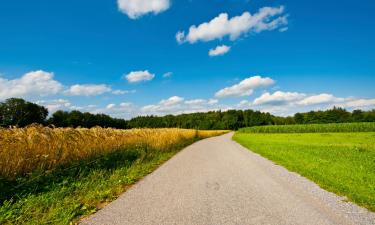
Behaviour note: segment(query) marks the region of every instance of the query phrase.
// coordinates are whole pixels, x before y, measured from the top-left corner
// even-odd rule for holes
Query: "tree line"
[[[12,126],[23,127],[35,123],[60,127],[84,127],[89,128],[97,126],[104,127],[109,127],[121,129],[138,128],[168,128],[172,127],[202,129],[226,129],[235,130],[244,127],[267,125],[307,124],[320,123],[366,122],[375,122],[375,109],[370,111],[355,110],[350,112],[342,108],[335,107],[331,109],[323,111],[312,111],[304,113],[297,113],[293,116],[285,117],[275,116],[269,113],[251,110],[239,110],[215,111],[200,113],[193,113],[177,115],[155,116],[139,116],[129,120],[114,118],[104,114],[93,114],[86,112],[82,112],[75,110],[69,112],[58,110],[48,117],[48,111],[45,107],[17,98],[12,98],[0,103],[0,126],[7,127]]]

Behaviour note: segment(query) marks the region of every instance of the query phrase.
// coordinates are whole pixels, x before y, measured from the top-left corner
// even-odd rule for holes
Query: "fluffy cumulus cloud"
[[[101,84],[97,85],[93,84],[83,84],[85,85],[75,84],[77,85],[73,85],[67,90],[64,92],[68,95],[77,96],[92,96],[99,95],[110,92],[112,91],[111,87],[107,85]]]
[[[109,85],[103,84],[77,84],[70,86],[66,86],[54,79],[54,75],[52,72],[48,72],[41,70],[29,72],[23,75],[19,78],[14,79],[10,79],[0,78],[0,101],[9,98],[16,97],[28,99],[34,99],[54,95],[82,96],[91,96],[100,95],[106,93],[111,93],[116,95],[120,95],[129,93],[133,93],[136,91],[120,90],[113,90]]]
[[[254,100],[253,103],[255,105],[283,105],[290,102],[294,102],[303,99],[305,96],[305,94],[294,92],[286,92],[278,91],[272,94],[271,94],[267,92],[263,94],[259,97]]]
[[[355,99],[348,98],[344,98],[336,97],[331,94],[324,93],[315,95],[308,94],[295,92],[289,92],[277,91],[272,94],[268,92],[264,93],[259,97],[255,99],[252,103],[253,106],[268,105],[275,106],[288,105],[301,107],[305,106],[326,105],[338,104],[340,105],[346,102],[355,101]]]
[[[322,93],[324,94],[321,94],[309,96],[298,102],[299,105],[313,105],[331,103],[337,103],[345,101],[345,99],[343,98],[338,98],[330,94]]]
[[[243,35],[249,33],[259,33],[268,30],[273,30],[279,28],[284,27],[288,24],[287,17],[284,13],[285,10],[283,6],[279,7],[262,7],[257,13],[253,14],[249,12],[245,12],[241,15],[230,18],[227,13],[222,13],[208,22],[203,23],[197,26],[194,25],[190,27],[188,32],[180,31],[176,33],[176,40],[180,43],[186,42],[193,43],[200,41],[211,41],[217,39],[221,39],[227,35],[232,41]]]
[[[218,100],[214,99],[197,99],[185,100],[184,98],[177,96],[173,96],[169,98],[162,100],[156,104],[148,105],[141,107],[140,112],[143,115],[154,115],[177,114],[184,113],[199,112],[203,112],[213,110],[217,110],[221,108],[218,104]]]
[[[159,105],[167,107],[169,106],[173,106],[178,104],[184,101],[184,98],[178,96],[174,96],[172,97],[168,98],[170,99],[162,100],[160,101]]]
[[[226,45],[220,45],[213,49],[210,49],[208,53],[209,56],[218,56],[223,55],[229,52],[231,48],[232,47],[230,47]]]
[[[5,79],[0,77],[0,100],[2,100],[13,97],[20,97],[22,98],[35,96],[36,97],[45,96],[59,93],[63,89],[63,85],[54,79],[54,74],[49,72],[42,71],[42,70],[35,71],[29,72],[18,78],[11,80]]]
[[[152,80],[155,76],[155,75],[151,73],[147,70],[143,70],[145,71],[133,71],[123,76],[129,83],[136,83],[144,81],[148,81]]]
[[[272,85],[276,82],[274,80],[268,77],[262,78],[264,77],[258,76],[252,76],[254,77],[250,77],[243,80],[239,83],[229,87],[227,87],[216,92],[215,96],[220,98],[225,97],[234,97],[247,96],[251,95],[254,91],[254,90],[260,88],[264,88]]]
[[[117,2],[119,10],[124,13],[128,15],[129,18],[134,19],[140,18],[142,16],[150,13],[157,14],[162,12],[166,10],[170,7],[170,0],[118,0]]]

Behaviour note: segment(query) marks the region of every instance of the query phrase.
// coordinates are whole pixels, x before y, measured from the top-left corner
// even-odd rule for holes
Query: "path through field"
[[[231,140],[233,133],[218,137],[210,138],[196,143],[186,148],[151,174],[138,183],[112,203],[92,216],[82,221],[83,224],[109,224],[150,225],[173,224],[180,225],[189,224],[193,225],[270,224],[280,225],[287,224],[319,225],[332,224],[342,225],[351,224],[375,224],[375,214],[353,204],[345,202],[343,198],[323,190],[313,183],[295,173],[289,172],[285,169],[249,151]]]

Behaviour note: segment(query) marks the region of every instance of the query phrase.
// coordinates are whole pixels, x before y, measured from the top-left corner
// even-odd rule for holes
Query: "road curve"
[[[273,163],[248,150],[231,140],[232,132],[223,136],[206,139],[198,142],[186,148],[151,174],[146,177],[109,205],[95,214],[80,222],[83,224],[159,225],[163,224],[190,225],[229,225],[233,224],[244,225],[251,224],[300,225],[326,225],[330,224],[345,225],[375,224],[375,214],[353,204],[343,201],[344,199],[322,189],[312,182]]]

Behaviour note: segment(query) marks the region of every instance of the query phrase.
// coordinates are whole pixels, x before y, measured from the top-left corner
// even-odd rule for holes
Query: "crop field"
[[[50,128],[39,126],[33,126],[25,128],[0,129],[0,224],[68,224],[75,221],[81,217],[93,213],[114,199],[132,184],[155,169],[162,163],[171,157],[181,149],[197,140],[226,133],[228,131],[203,131],[184,129],[143,129],[121,130],[105,128],[93,128],[89,129],[79,128]]]
[[[375,132],[375,122],[364,122],[362,123],[343,123],[321,124],[309,124],[287,125],[279,125],[261,126],[257,126],[245,128],[240,129],[240,132],[245,133],[315,133],[320,132],[318,133],[337,132]]]
[[[372,211],[375,211],[375,132],[339,132],[349,129],[365,131],[372,129],[373,123],[367,125],[363,124],[348,125],[351,128],[344,128],[349,124],[338,124],[335,129],[333,125],[311,126],[307,125],[289,126],[280,126],[280,128],[272,126],[268,126],[263,129],[259,128],[249,128],[237,132],[233,138],[238,142],[252,151],[259,154],[292,171],[296,172],[313,181],[323,188],[339,195],[346,196],[348,200],[367,208]],[[327,130],[331,131],[336,133],[326,133]],[[314,131],[319,131],[319,133],[311,133]]]

